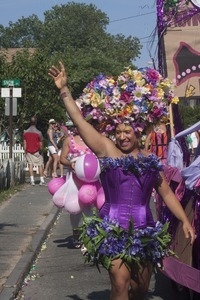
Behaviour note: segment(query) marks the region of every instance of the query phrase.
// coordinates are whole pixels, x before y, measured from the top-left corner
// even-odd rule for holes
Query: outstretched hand
[[[53,78],[54,82],[58,89],[60,89],[66,86],[67,86],[67,77],[66,73],[65,68],[62,62],[59,62],[60,68],[61,69],[59,69],[53,65],[49,70],[48,75]]]

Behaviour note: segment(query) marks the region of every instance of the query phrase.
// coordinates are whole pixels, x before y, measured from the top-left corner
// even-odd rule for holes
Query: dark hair
[[[31,116],[30,123],[32,125],[36,125],[37,123],[37,119],[34,115],[32,118]]]

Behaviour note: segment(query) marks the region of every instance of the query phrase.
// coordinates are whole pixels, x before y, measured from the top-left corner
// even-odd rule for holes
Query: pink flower
[[[162,110],[161,108],[155,106],[153,109],[153,116],[156,118],[160,118],[158,117],[162,116],[163,111]]]
[[[122,92],[120,98],[120,102],[127,103],[131,103],[132,101],[132,99],[129,93],[125,91],[126,92]]]
[[[136,122],[141,116],[143,120],[153,123],[159,119],[159,118],[168,114],[168,105],[174,96],[174,84],[167,78],[164,79],[158,71],[154,69],[146,68],[139,70],[133,70],[130,68],[126,69],[117,77],[109,77],[101,74],[86,86],[80,99],[80,106],[84,116],[89,120],[95,120],[95,125],[98,121],[101,128],[101,132],[111,131],[116,124],[127,121],[130,122]],[[141,127],[136,126],[136,131]]]
[[[154,81],[155,82],[159,80],[160,79],[160,75],[159,72],[154,69],[148,69],[146,73],[146,75],[149,80],[150,81]]]

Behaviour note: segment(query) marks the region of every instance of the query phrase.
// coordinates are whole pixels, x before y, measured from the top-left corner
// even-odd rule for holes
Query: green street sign
[[[12,79],[10,80],[2,80],[2,87],[19,87],[20,85],[20,80],[18,79]]]

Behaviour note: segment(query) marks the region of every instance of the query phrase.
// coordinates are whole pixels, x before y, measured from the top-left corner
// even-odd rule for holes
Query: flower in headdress
[[[135,90],[133,92],[133,99],[136,100],[142,100],[142,99],[144,96],[145,95],[149,93],[149,92],[148,88],[144,87],[136,86]]]
[[[177,104],[179,102],[179,98],[177,97],[173,97],[171,101],[172,104]]]
[[[146,74],[146,75],[148,79],[148,81],[152,82],[156,82],[155,83],[159,81],[162,77],[161,75],[157,70],[153,69],[147,69]]]
[[[139,70],[132,70],[131,68],[127,68],[116,78],[101,74],[88,83],[82,94],[78,100],[79,106],[84,117],[88,120],[95,120],[101,124],[100,128],[102,132],[108,132],[112,131],[116,124],[127,122],[131,123],[139,121],[143,123],[147,121],[151,123],[156,122],[162,117],[168,115],[168,106],[171,102],[175,103],[174,90],[174,83],[167,78],[163,78],[162,76],[157,70],[146,68]],[[136,131],[137,126],[134,126]]]

